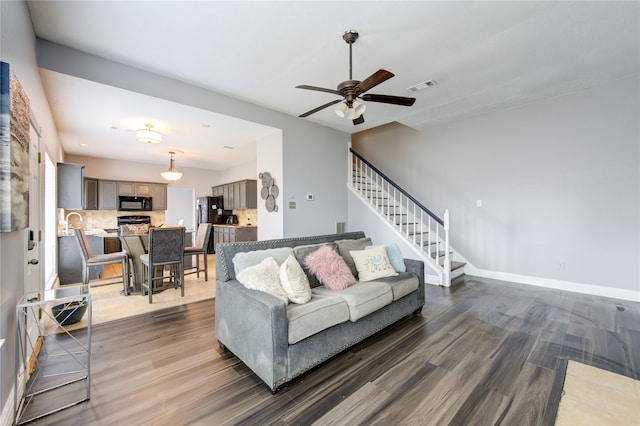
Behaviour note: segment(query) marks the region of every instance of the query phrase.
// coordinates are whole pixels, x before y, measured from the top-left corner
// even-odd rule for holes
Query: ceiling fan
[[[297,88],[325,92],[342,96],[342,98],[332,101],[299,115],[299,117],[303,118],[335,104],[342,103],[335,109],[335,113],[340,117],[347,117],[352,120],[355,126],[364,122],[362,114],[365,110],[366,106],[358,100],[392,104],[396,105],[409,106],[414,104],[416,98],[364,93],[394,76],[394,74],[384,69],[380,69],[362,81],[353,80],[352,73],[352,44],[357,40],[359,35],[357,31],[353,30],[349,30],[344,33],[343,38],[349,46],[349,80],[339,83],[336,90],[306,85],[299,85],[295,87]]]

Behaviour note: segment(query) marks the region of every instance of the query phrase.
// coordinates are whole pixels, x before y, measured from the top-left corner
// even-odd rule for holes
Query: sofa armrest
[[[273,390],[280,384],[285,382],[288,348],[288,327],[286,303],[279,298],[263,292],[248,289],[236,280],[224,281],[216,280],[215,321],[216,336],[219,342],[229,349],[260,377]]]
[[[423,305],[425,300],[425,293],[424,270],[424,262],[419,260],[405,258],[404,261],[407,271],[407,272],[411,272],[416,274],[418,278],[419,282],[419,296]]]

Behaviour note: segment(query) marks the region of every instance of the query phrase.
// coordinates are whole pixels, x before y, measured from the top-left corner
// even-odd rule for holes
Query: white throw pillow
[[[279,272],[280,283],[287,294],[290,301],[294,303],[301,304],[307,303],[311,298],[312,295],[309,281],[301,266],[294,255],[289,255],[280,267]]]
[[[390,263],[385,246],[380,246],[375,248],[365,250],[349,251],[357,268],[359,281],[371,281],[379,278],[398,275],[398,274]]]
[[[282,247],[271,249],[257,250],[245,252],[239,252],[235,254],[232,260],[236,276],[243,270],[248,267],[253,266],[258,264],[268,257],[272,257],[278,265],[282,264],[289,254],[293,254],[293,249],[290,247]]]
[[[281,299],[288,303],[288,296],[280,283],[279,272],[279,266],[274,258],[268,257],[256,265],[251,266],[244,269],[237,274],[237,280],[247,288],[257,290],[268,293]]]

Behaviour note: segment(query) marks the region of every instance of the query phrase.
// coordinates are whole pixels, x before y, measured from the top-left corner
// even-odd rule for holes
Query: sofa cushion
[[[280,268],[274,258],[268,257],[258,264],[246,268],[239,272],[236,279],[247,288],[262,291],[268,293],[281,299],[288,303],[288,296],[280,283],[279,272]]]
[[[317,295],[338,297],[342,299],[347,303],[349,310],[349,319],[353,322],[389,304],[393,301],[393,294],[390,286],[382,282],[359,282],[339,292],[330,290],[322,286],[312,289],[313,297]]]
[[[281,265],[294,250],[290,247],[277,248],[251,251],[245,252],[238,252],[233,256],[233,260],[235,275],[237,276],[239,272],[248,267],[258,264],[268,257],[272,257],[278,265]]]
[[[406,272],[406,267],[402,253],[400,249],[396,243],[384,245],[390,262],[396,272]],[[365,248],[365,250],[375,248],[379,246],[370,246]]]
[[[321,284],[332,290],[341,290],[355,284],[356,280],[343,259],[333,248],[325,245],[306,256],[305,260],[305,264],[310,272],[316,276]]]
[[[294,303],[307,303],[311,298],[311,291],[308,279],[301,266],[292,254],[290,254],[280,267],[279,274],[281,285],[287,294],[290,301]]]
[[[314,294],[308,303],[304,304],[291,304],[287,306],[288,330],[288,340],[289,344],[294,344],[329,327],[345,322],[349,319],[349,308],[343,299],[335,297]]]
[[[350,269],[354,277],[358,278],[358,272],[353,259],[349,251],[356,250],[362,250],[367,247],[372,245],[372,240],[368,237],[357,239],[349,239],[339,240],[335,242],[337,245],[340,255],[344,258],[345,262]]]
[[[318,279],[314,274],[310,272],[306,265],[305,260],[308,255],[316,250],[321,247],[327,245],[331,247],[335,250],[337,250],[337,243],[318,243],[320,244],[301,245],[293,248],[293,253],[307,275],[309,280],[310,286],[311,288],[316,287],[321,285]]]
[[[350,252],[353,258],[357,268],[359,281],[369,281],[384,277],[393,276],[398,274],[390,263],[384,246],[380,246],[368,250],[354,251]]]
[[[367,285],[376,282],[383,283],[387,285],[391,288],[393,296],[393,302],[417,290],[419,286],[419,282],[418,278],[414,273],[406,272],[402,272],[395,276],[386,277],[377,281],[368,282]]]

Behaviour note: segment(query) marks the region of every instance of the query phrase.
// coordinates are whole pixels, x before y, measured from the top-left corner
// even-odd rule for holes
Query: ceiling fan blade
[[[366,92],[372,88],[389,79],[394,76],[394,74],[384,69],[380,69],[367,78],[361,82],[354,88],[357,94]]]
[[[313,86],[305,85],[299,85],[295,88],[310,90],[325,92],[334,94],[339,95],[340,95],[340,93],[334,89],[330,89]]]
[[[416,100],[415,98],[395,96],[386,95],[370,94],[365,94],[361,96],[361,100],[367,101],[385,103],[404,106],[412,106]]]
[[[353,120],[353,124],[356,125],[361,124],[365,122],[363,115],[360,115],[359,117]]]
[[[343,101],[343,99],[339,99],[332,101],[309,111],[298,116],[298,117],[303,118],[328,107],[335,104]]]

